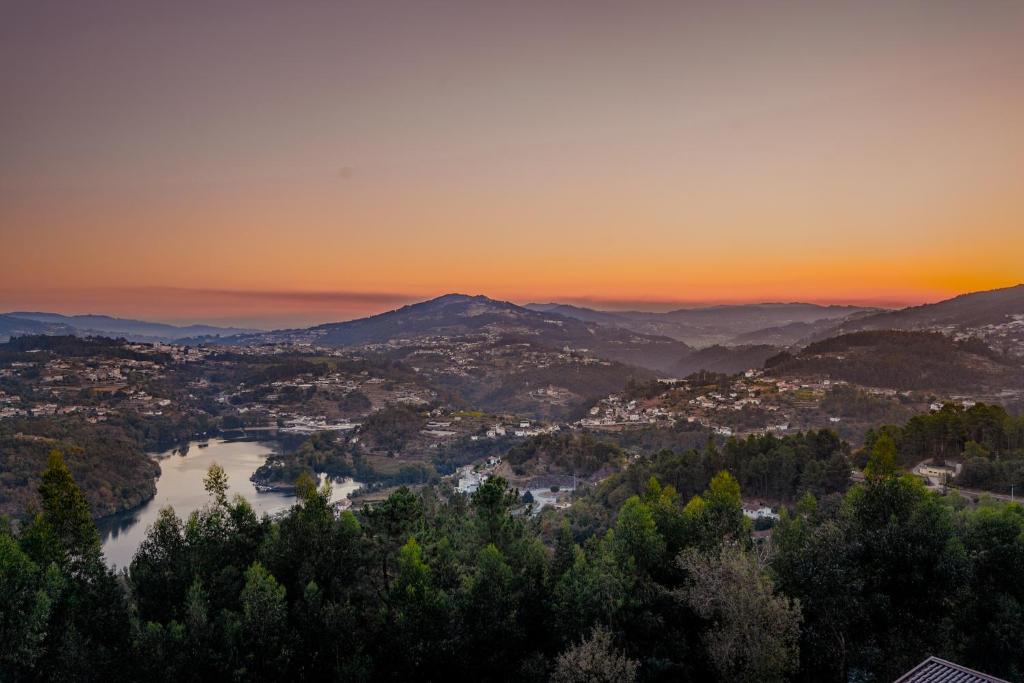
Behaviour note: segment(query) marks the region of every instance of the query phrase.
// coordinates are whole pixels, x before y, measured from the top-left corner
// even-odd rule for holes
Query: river
[[[209,497],[203,486],[203,480],[210,465],[217,462],[228,474],[229,498],[239,493],[250,502],[257,515],[271,514],[285,510],[296,503],[295,497],[281,492],[259,492],[248,478],[275,450],[275,442],[239,441],[227,441],[215,439],[207,442],[191,442],[185,456],[171,452],[156,455],[160,460],[161,474],[156,483],[156,494],[153,499],[135,509],[98,520],[104,555],[109,566],[127,567],[160,510],[168,506],[172,507],[184,522],[193,511],[200,509],[209,502]],[[332,501],[341,500],[362,485],[349,479],[333,482]],[[200,449],[200,443],[209,444]]]

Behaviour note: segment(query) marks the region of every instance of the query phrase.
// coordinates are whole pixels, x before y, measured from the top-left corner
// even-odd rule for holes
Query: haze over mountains
[[[860,307],[788,303],[718,306],[658,313],[602,311],[560,304],[530,304],[525,307],[480,296],[452,294],[362,319],[322,325],[311,328],[239,336],[239,343],[293,341],[340,346],[383,343],[396,339],[491,334],[508,341],[523,340],[554,348],[566,347],[673,376],[683,376],[702,369],[726,373],[762,367],[765,361],[786,348],[796,351],[811,342],[840,335],[854,328],[936,330],[962,338],[975,337],[1005,356],[1024,356],[1024,286],[961,296],[946,302],[894,312]],[[912,344],[907,354],[928,353],[932,344]],[[955,353],[951,357],[969,364],[976,361],[970,354]],[[880,359],[893,341],[878,338]],[[866,356],[873,357],[868,343],[859,345]],[[831,363],[846,363],[846,357],[832,356]],[[985,377],[997,378],[997,368]],[[825,372],[825,366],[819,363],[814,367]]]
[[[386,343],[392,340],[434,337],[454,338],[484,334],[507,343],[528,342],[556,349],[566,348],[661,373],[682,376],[701,370],[730,373],[764,365],[766,360],[787,349],[795,353],[809,344],[853,332],[876,330],[938,331],[958,340],[975,338],[1005,357],[1024,357],[1024,284],[1009,288],[966,294],[942,302],[892,311],[856,306],[826,306],[803,303],[772,303],[714,306],[657,313],[638,311],[604,311],[557,303],[519,305],[478,295],[450,294],[369,317],[293,330],[259,331],[201,325],[178,326],[97,315],[66,316],[52,313],[15,312],[0,315],[0,339],[26,334],[55,334],[120,336],[137,341],[215,341],[232,344],[306,342],[326,346],[348,346]],[[893,340],[869,338],[890,350]],[[870,354],[861,339],[860,354]],[[907,337],[905,341],[918,343],[921,339]],[[799,367],[809,367],[805,356]],[[968,358],[963,353],[949,357]],[[822,362],[809,364],[821,369]],[[934,347],[929,341],[921,349]]]
[[[720,344],[732,345],[766,343],[790,344],[819,330],[831,328],[839,321],[879,312],[878,308],[833,305],[827,306],[804,303],[767,303],[713,306],[681,309],[662,313],[639,311],[602,311],[576,306],[555,303],[539,304],[533,303],[525,306],[532,310],[554,313],[587,321],[620,327],[642,333],[668,336],[698,347]]]
[[[890,311],[885,311],[842,321],[830,331],[834,333],[886,329],[935,329],[944,328],[948,330],[1007,325],[1014,327],[1024,326],[1024,283],[1011,287],[964,294],[939,302]]]
[[[47,312],[28,312],[18,311],[0,314],[0,341],[27,334],[37,334],[122,337],[132,341],[150,342],[157,341],[167,342],[189,340],[200,340],[204,338],[252,333],[256,331],[251,329],[196,325],[181,326],[101,315],[65,315]]]

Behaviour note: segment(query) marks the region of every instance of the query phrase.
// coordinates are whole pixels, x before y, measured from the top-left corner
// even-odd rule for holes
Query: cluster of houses
[[[502,461],[501,456],[491,456],[484,461],[473,465],[468,465],[458,468],[454,476],[457,492],[469,495],[475,493],[478,488],[492,476]]]
[[[544,434],[548,434],[560,431],[561,427],[557,424],[547,424],[535,423],[530,420],[521,420],[515,425],[504,425],[499,422],[485,432],[487,438],[496,438],[508,436],[523,437],[529,437]]]
[[[117,408],[129,408],[145,415],[159,415],[172,404],[171,399],[152,396],[128,383],[129,376],[149,378],[160,377],[164,367],[160,362],[133,358],[89,358],[77,359],[60,358],[37,362],[17,361],[0,370],[0,377],[15,378],[34,386],[34,400],[25,400],[19,396],[0,391],[0,418],[35,417],[74,414],[83,415],[92,423],[104,421],[108,415],[116,412],[110,398],[116,396]],[[156,353],[151,346],[130,344],[125,347],[145,349],[147,353]]]
[[[933,328],[950,336],[957,341],[961,341],[971,338],[979,338],[993,348],[1018,357],[1024,357],[1024,313],[1016,313],[1007,316],[1003,322],[964,329],[952,326]]]
[[[588,416],[577,421],[576,425],[583,428],[607,429],[628,426],[651,425],[662,421],[666,426],[674,424],[675,418],[669,410],[659,406],[643,406],[636,400],[625,400],[617,395],[611,395],[602,399],[589,410]]]

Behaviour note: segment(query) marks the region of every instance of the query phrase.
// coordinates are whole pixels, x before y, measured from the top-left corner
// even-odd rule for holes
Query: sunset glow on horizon
[[[519,302],[560,301],[605,308],[671,308],[705,304],[778,301],[906,306],[1024,282],[1024,3],[1011,2],[777,3],[645,3],[644,9],[603,2],[561,2],[499,8],[490,3],[349,3],[288,6],[270,2],[165,4],[158,9],[115,2],[49,5],[15,1],[0,14],[0,311],[35,310],[276,327],[352,318],[453,291]]]

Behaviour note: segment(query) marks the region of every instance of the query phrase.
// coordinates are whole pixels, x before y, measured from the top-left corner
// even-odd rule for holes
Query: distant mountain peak
[[[492,300],[483,295],[472,295],[454,292],[442,295],[424,302],[422,303],[459,303],[473,300],[480,301],[490,301]]]
[[[198,338],[253,333],[253,329],[223,327],[201,324],[182,326],[95,314],[66,315],[57,313],[34,311],[16,311],[0,315],[3,319],[0,329],[0,340],[27,332],[46,334],[123,337],[132,341],[170,341],[189,340]]]

